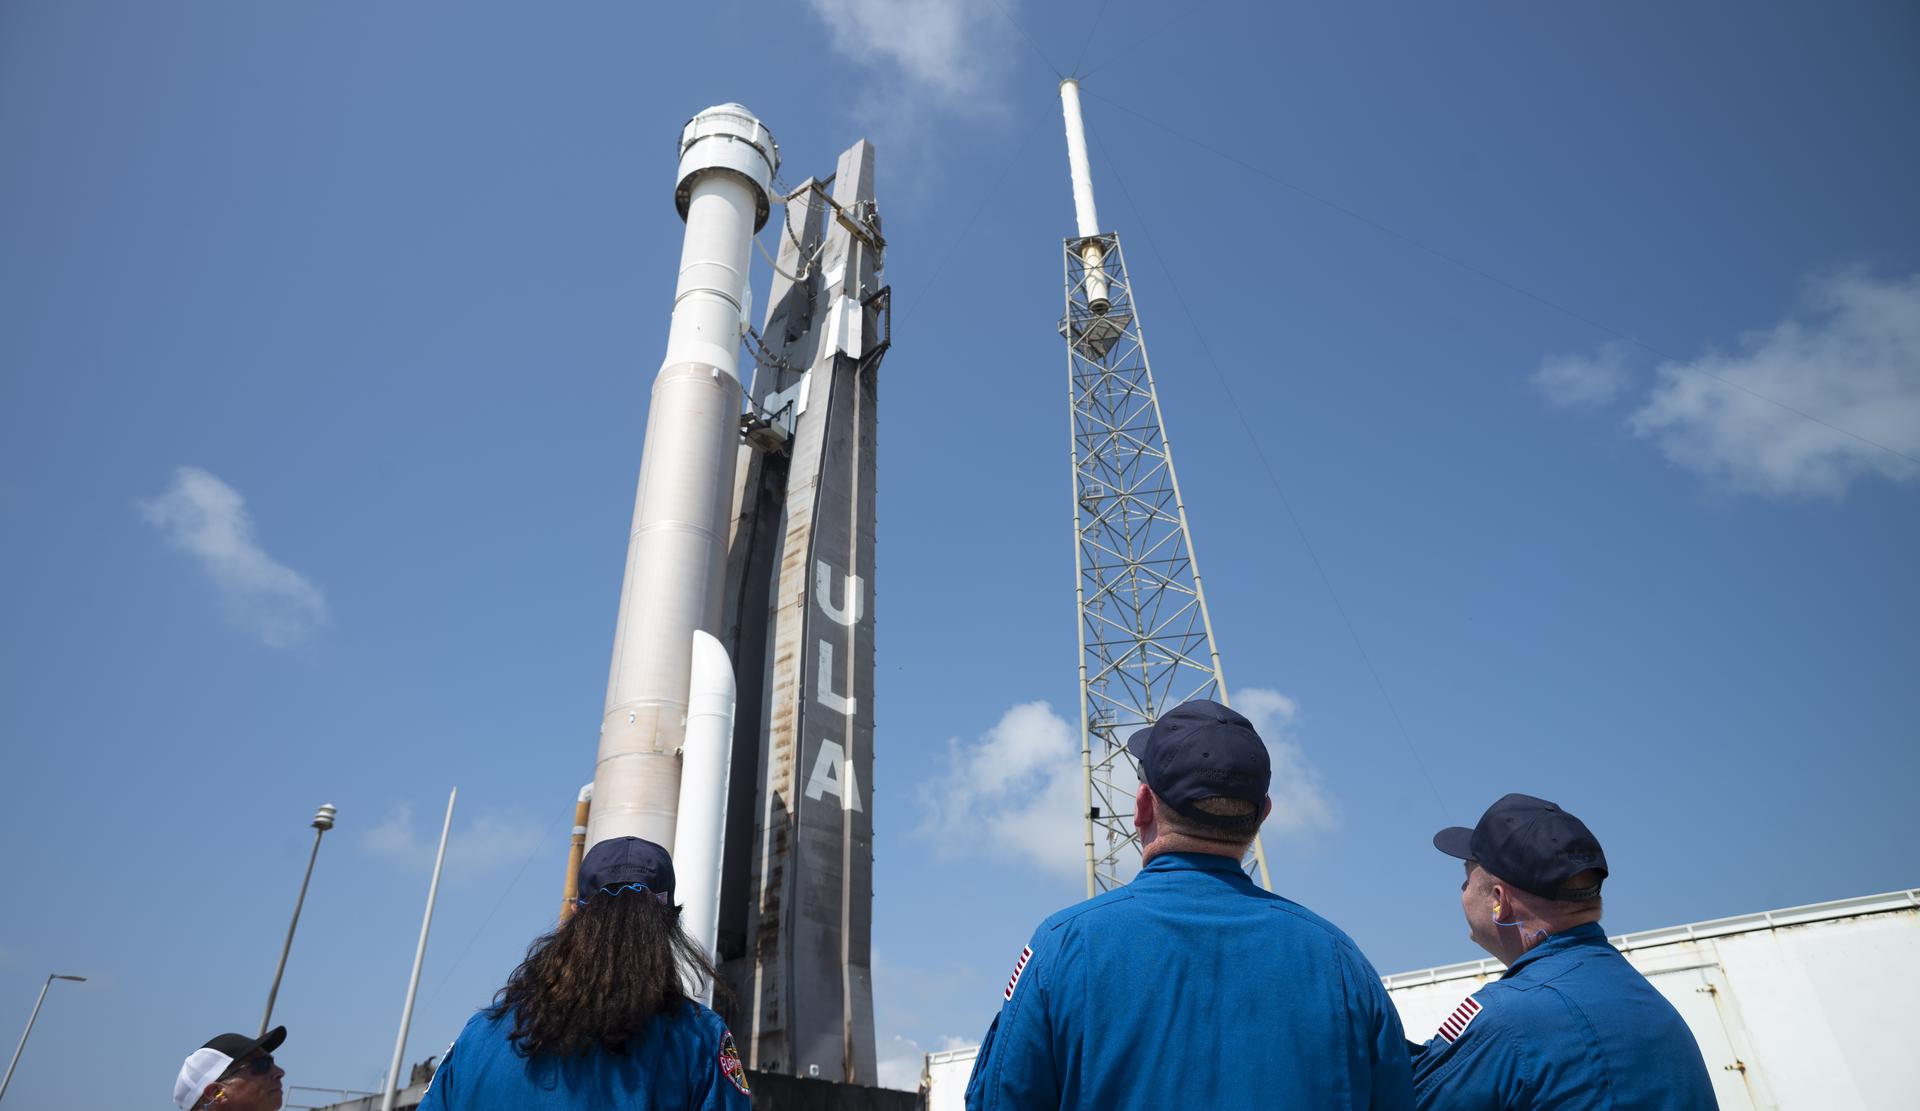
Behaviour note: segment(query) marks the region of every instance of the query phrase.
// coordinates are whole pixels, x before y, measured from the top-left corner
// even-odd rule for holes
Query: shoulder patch
[[[1472,997],[1468,997],[1442,1022],[1436,1034],[1450,1044],[1459,1038],[1483,1008],[1479,1002]]]
[[[749,1086],[744,1068],[730,1030],[724,1030],[718,1052],[718,1066],[730,1083],[742,1094],[749,1094]]]
[[[1033,955],[1030,947],[1024,947],[1004,992],[1004,999],[1011,1000],[1023,973]]]

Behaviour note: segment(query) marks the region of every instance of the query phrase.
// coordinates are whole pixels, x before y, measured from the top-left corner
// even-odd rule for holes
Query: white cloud
[[[1629,384],[1628,347],[1617,341],[1603,346],[1591,355],[1556,355],[1545,358],[1529,379],[1530,384],[1553,405],[1565,408],[1601,405],[1611,401]]]
[[[980,94],[999,45],[992,0],[807,0],[828,31],[833,50],[903,79],[908,89],[947,103],[959,103]]]
[[[938,952],[922,947],[914,949],[916,964],[900,965],[878,949],[873,952],[871,969],[875,993],[875,1022],[882,1035],[882,1086],[916,1087],[927,1038],[932,1037],[936,1052],[977,1045],[978,1034],[970,1038],[942,1032],[953,1027],[982,1029],[1001,1001],[993,979],[966,965],[942,961]],[[894,1061],[890,1071],[885,1059]]]
[[[1000,854],[1024,858],[1048,871],[1068,877],[1084,873],[1084,831],[1079,743],[1074,729],[1043,700],[1012,706],[992,729],[972,744],[949,738],[947,773],[936,783],[922,785],[921,794],[928,815],[921,832],[935,837],[942,852],[957,854],[982,844]]]
[[[1084,874],[1083,776],[1077,729],[1042,700],[1013,706],[989,732],[970,744],[950,738],[946,773],[937,781],[920,787],[926,818],[920,833],[935,838],[941,852],[953,854],[981,851],[1023,859],[1050,873],[1074,878]],[[1234,694],[1235,705],[1251,720],[1267,744],[1272,759],[1274,812],[1264,829],[1267,837],[1292,835],[1334,826],[1336,815],[1315,771],[1289,733],[1298,708],[1292,698],[1270,689],[1246,688]]]
[[[327,619],[323,593],[309,579],[269,556],[255,538],[253,522],[241,494],[212,473],[194,466],[177,467],[171,485],[159,497],[135,503],[143,519],[162,531],[171,545],[195,557],[220,593],[223,609],[231,621],[254,633],[268,646],[283,647],[300,641]]]
[[[1660,366],[1657,386],[1628,422],[1633,432],[1653,442],[1669,460],[1734,489],[1770,495],[1842,497],[1854,481],[1875,475],[1897,482],[1920,477],[1920,466],[1855,437],[1862,437],[1910,456],[1920,456],[1920,275],[1885,281],[1858,272],[1827,276],[1808,283],[1803,315],[1741,337],[1736,354],[1706,354],[1690,363]],[[1752,394],[1763,395],[1835,427],[1826,427]],[[1737,384],[1750,394],[1708,377],[1706,373]]]
[[[945,118],[999,115],[1008,109],[1001,91],[1010,62],[1025,45],[1015,42],[1015,32],[991,0],[809,0],[809,7],[827,31],[831,49],[863,71],[844,102],[849,119],[885,152],[887,180],[897,200],[903,188],[911,192],[937,170],[938,127]]]
[[[927,1050],[913,1039],[897,1034],[881,1043],[878,1049],[877,1071],[879,1087],[907,1091],[918,1091],[921,1082]],[[943,1035],[935,1052],[942,1052],[978,1046],[978,1041],[953,1035]]]
[[[877,1065],[879,1087],[916,1092],[920,1084],[925,1052],[916,1041],[899,1035],[895,1035],[879,1047]]]
[[[1299,710],[1296,700],[1280,692],[1263,688],[1244,688],[1232,694],[1234,706],[1250,720],[1268,747],[1272,766],[1272,781],[1269,792],[1275,806],[1262,831],[1266,837],[1295,835],[1336,826],[1336,810],[1324,791],[1320,777],[1292,736],[1292,726]]]
[[[449,877],[466,879],[507,867],[516,867],[538,847],[544,831],[535,824],[484,813],[462,826],[457,819],[449,838],[445,871]],[[420,826],[411,803],[397,802],[380,822],[360,835],[359,844],[364,851],[411,869],[430,869],[438,845],[439,825],[437,820],[429,830]]]

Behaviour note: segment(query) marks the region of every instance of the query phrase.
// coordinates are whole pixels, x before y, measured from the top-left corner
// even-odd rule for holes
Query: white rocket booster
[[[1077,78],[1065,78],[1060,83],[1078,235],[1086,240],[1078,249],[1085,268],[1085,291],[1089,309],[1096,314],[1104,315],[1110,306],[1108,281],[1104,272],[1104,248],[1091,238],[1101,233],[1093,192],[1080,103],[1080,91]]]
[[[696,631],[719,633],[721,595],[741,407],[738,355],[748,297],[751,239],[769,217],[771,181],[779,166],[778,148],[765,126],[740,104],[707,108],[687,123],[681,136],[676,205],[687,223],[666,354],[653,385],[596,766],[587,839],[589,846],[612,837],[637,835],[674,850]]]

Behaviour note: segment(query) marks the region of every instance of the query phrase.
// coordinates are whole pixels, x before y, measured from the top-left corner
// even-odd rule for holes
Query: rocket
[[[674,851],[681,901],[687,906],[689,931],[712,948],[735,682],[732,664],[718,639],[741,414],[740,347],[749,305],[749,258],[753,237],[767,222],[780,152],[769,130],[743,105],[729,103],[704,109],[682,128],[675,200],[685,231],[666,353],[653,384],[592,788],[586,844],[633,834]]]
[[[751,1069],[868,1084],[876,1071],[871,981],[875,517],[878,375],[892,336],[871,144],[862,139],[841,154],[833,174],[772,193],[781,155],[768,129],[740,104],[721,104],[697,114],[681,131],[675,203],[686,225],[667,349],[652,389],[594,776],[577,801],[573,853],[614,836],[642,836],[672,851],[684,929],[714,960],[733,997],[726,1016]],[[754,348],[758,369],[742,391],[741,351],[751,303],[748,257],[776,202],[786,227]]]

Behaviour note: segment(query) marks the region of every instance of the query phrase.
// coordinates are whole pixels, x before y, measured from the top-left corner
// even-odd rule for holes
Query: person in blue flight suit
[[[1599,843],[1583,822],[1549,801],[1511,793],[1490,806],[1474,829],[1453,826],[1434,835],[1434,847],[1465,862],[1461,904],[1472,940],[1508,967],[1503,975],[1460,1003],[1424,1046],[1413,1046],[1416,1096],[1422,1111],[1525,1108],[1606,1111],[1698,1111],[1718,1106],[1696,1041],[1675,1008],[1609,943],[1599,921],[1607,863]]]
[[[535,941],[491,1006],[476,1013],[444,1056],[419,1111],[489,1111],[642,1107],[658,1111],[742,1111],[750,1107],[749,1084],[731,1034],[716,1013],[689,997],[681,972],[713,980],[714,970],[704,951],[679,928],[679,908],[673,905],[674,876],[671,858],[663,847],[635,836],[600,841],[585,855],[579,870],[577,909],[559,927]]]
[[[1002,1006],[979,1051],[964,1102],[969,1111],[1240,1109],[1411,1109],[1408,1051],[1396,1012],[1374,970],[1347,935],[1302,906],[1256,887],[1239,865],[1271,808],[1269,752],[1247,719],[1218,702],[1199,700],[1176,707],[1127,742],[1145,781],[1136,795],[1134,821],[1142,846],[1142,870],[1132,882],[1054,915],[1040,925],[1004,985]]]

